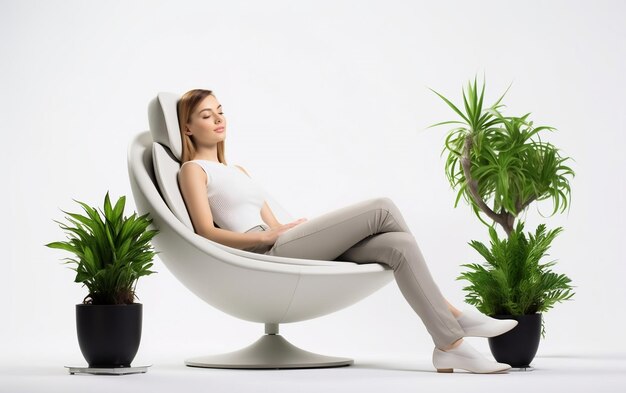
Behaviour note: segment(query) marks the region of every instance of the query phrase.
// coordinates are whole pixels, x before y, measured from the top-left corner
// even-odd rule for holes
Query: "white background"
[[[415,235],[441,291],[458,307],[464,307],[464,281],[455,281],[463,263],[480,262],[480,257],[467,243],[473,239],[488,242],[488,232],[463,201],[454,209],[455,195],[444,174],[443,144],[448,127],[424,128],[457,117],[428,87],[435,89],[461,106],[461,89],[472,78],[486,76],[486,103],[491,104],[514,82],[504,100],[506,114],[522,115],[530,111],[535,123],[558,128],[543,137],[557,146],[573,170],[571,210],[548,217],[554,207],[549,200],[531,205],[525,218],[528,231],[545,222],[549,229],[564,226],[544,261],[559,260],[554,271],[567,274],[576,286],[574,300],[557,305],[544,316],[548,333],[537,354],[567,354],[589,350],[626,352],[623,338],[625,285],[623,247],[624,159],[625,24],[624,2],[531,1],[512,3],[497,1],[309,1],[197,1],[193,2],[111,1],[0,1],[0,113],[2,128],[2,251],[0,282],[0,354],[4,360],[35,357],[59,364],[81,364],[82,359],[76,338],[74,308],[88,293],[74,281],[74,272],[60,262],[71,254],[43,246],[66,237],[54,220],[63,221],[63,211],[81,212],[75,199],[100,207],[108,189],[114,199],[127,195],[127,216],[135,209],[127,173],[127,145],[135,135],[148,128],[147,104],[159,91],[184,92],[193,88],[213,89],[228,119],[226,150],[228,162],[242,165],[296,218],[313,216],[369,197],[388,196],[399,206]],[[150,364],[159,358],[176,359],[237,349],[255,341],[263,332],[263,326],[236,319],[203,302],[178,282],[157,258],[154,275],[140,279],[136,291],[144,308],[144,328],[138,359]],[[314,320],[281,326],[281,333],[297,346],[320,353],[355,357],[363,354],[431,356],[432,340],[394,282],[356,305]],[[469,338],[473,345],[488,352],[486,339]]]

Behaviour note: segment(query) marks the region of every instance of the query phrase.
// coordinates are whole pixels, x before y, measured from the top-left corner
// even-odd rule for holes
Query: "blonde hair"
[[[180,132],[182,144],[182,150],[181,165],[186,162],[192,160],[194,155],[195,155],[196,149],[190,136],[185,134],[186,124],[190,122],[191,118],[191,114],[195,111],[200,102],[210,95],[214,95],[211,90],[201,89],[193,89],[183,94],[177,103],[177,112],[179,123]],[[217,143],[217,157],[220,163],[226,164],[224,140]]]

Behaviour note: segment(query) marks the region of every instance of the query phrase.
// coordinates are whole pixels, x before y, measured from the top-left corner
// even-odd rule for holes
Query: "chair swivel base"
[[[348,366],[353,364],[353,359],[340,357],[333,357],[321,355],[303,350],[288,342],[285,338],[278,334],[265,334],[249,346],[233,352],[215,355],[204,356],[186,359],[185,364],[192,367],[219,368],[271,369],[296,368],[314,368]]]

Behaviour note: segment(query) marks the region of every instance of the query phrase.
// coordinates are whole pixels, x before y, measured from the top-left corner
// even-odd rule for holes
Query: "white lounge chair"
[[[134,137],[128,148],[128,168],[131,186],[137,210],[140,215],[148,213],[153,220],[151,227],[160,231],[151,241],[158,257],[172,274],[192,292],[214,307],[230,315],[247,321],[265,324],[265,334],[249,346],[233,352],[185,359],[186,366],[221,368],[304,368],[353,365],[353,359],[320,355],[295,347],[279,334],[279,324],[297,322],[315,318],[343,309],[370,295],[393,280],[393,271],[387,266],[377,263],[358,264],[353,262],[298,259],[260,254],[229,247],[207,239],[195,233],[179,189],[177,177],[182,151],[176,108],[178,94],[160,93],[149,104],[150,131],[141,132]],[[273,211],[289,218],[293,218],[269,195],[267,201]]]

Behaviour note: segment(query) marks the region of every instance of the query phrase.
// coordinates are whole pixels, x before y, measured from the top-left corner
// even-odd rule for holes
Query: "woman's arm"
[[[282,225],[276,218],[270,208],[266,201],[263,206],[263,207],[261,211],[261,216],[263,220],[270,228],[274,228]]]
[[[264,203],[260,213],[262,219],[270,228],[274,228],[282,225],[277,219],[274,215],[266,201]],[[238,168],[246,175],[251,178],[251,177],[245,169],[238,165],[234,165]]]
[[[178,179],[181,192],[195,231],[198,234],[208,239],[233,248],[244,249],[263,244],[265,240],[263,232],[239,233],[215,227],[213,223],[213,219],[207,194],[207,176],[203,169],[195,163],[182,166],[178,175]]]

